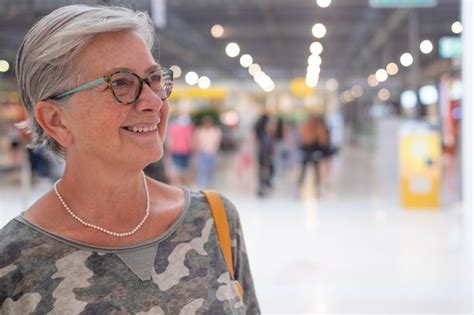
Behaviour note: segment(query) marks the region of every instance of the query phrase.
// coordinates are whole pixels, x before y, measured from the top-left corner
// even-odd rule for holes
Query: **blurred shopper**
[[[255,155],[255,138],[253,133],[248,133],[241,141],[240,143],[236,161],[234,175],[237,182],[238,187],[242,190],[248,193],[252,193],[256,190],[255,186],[257,181],[255,177],[257,173],[256,168],[257,170]]]
[[[6,133],[8,144],[7,149],[0,144],[0,157],[2,157],[3,149],[9,154],[5,155],[7,163],[2,163],[1,168],[0,166],[1,171],[9,172],[13,172],[19,169],[23,164],[26,158],[25,149],[25,144],[28,138],[26,134],[22,132],[21,128],[15,125],[26,119],[26,113],[20,104],[16,102],[0,102],[0,119],[1,123],[0,128],[0,135]]]
[[[284,169],[286,156],[286,149],[284,139],[284,122],[283,118],[279,117],[275,118],[275,122],[274,145],[274,154],[273,158],[275,171],[276,176],[279,176],[279,171]]]
[[[195,129],[194,140],[195,151],[197,155],[196,159],[197,173],[197,183],[202,188],[206,188],[212,186],[215,165],[218,151],[221,143],[222,135],[221,129],[215,124],[214,119],[210,116],[204,116],[201,120],[200,125]]]
[[[300,159],[299,149],[300,143],[298,125],[293,121],[284,121],[283,130],[283,152],[282,150],[283,158],[283,167],[285,171],[285,176],[289,175],[288,173],[294,169],[299,163]]]
[[[31,169],[32,179],[33,183],[37,182],[39,178],[45,178],[49,177],[50,171],[51,169],[50,160],[47,158],[45,146],[40,146],[35,148],[27,148],[28,157]]]
[[[8,137],[10,148],[11,157],[11,161],[13,165],[17,166],[21,165],[23,161],[22,160],[23,157],[22,153],[24,150],[22,144],[22,135],[19,129],[13,124],[9,124],[8,129]]]
[[[10,144],[10,148],[11,150],[14,154],[20,149],[21,141],[21,132],[15,125],[11,124],[8,127],[8,139]],[[14,161],[16,160],[15,158]]]
[[[191,180],[191,170],[190,163],[192,152],[192,137],[194,128],[190,117],[186,114],[181,114],[175,121],[171,123],[168,134],[168,140],[167,144],[170,151],[173,165],[173,170],[171,176],[170,175],[172,183],[176,185],[189,184]]]
[[[275,135],[277,127],[277,122],[269,117],[269,116],[265,114],[260,116],[255,125],[255,133],[257,145],[258,174],[259,180],[259,185],[257,195],[261,197],[266,196],[273,188],[273,183],[272,183],[274,172],[274,167],[273,156],[275,149]]]
[[[147,166],[144,169],[145,174],[150,177],[154,179],[163,183],[169,184],[171,182],[170,181],[166,172],[164,160],[162,158],[161,160],[154,162],[151,163]]]
[[[319,195],[321,188],[321,163],[323,159],[328,157],[335,153],[335,149],[332,149],[329,130],[323,118],[318,116],[311,116],[301,123],[300,128],[300,138],[301,144],[300,148],[302,153],[301,168],[300,175],[298,181],[298,186],[300,189],[304,182],[308,164],[314,165],[316,176],[316,182],[317,192]]]
[[[0,232],[0,313],[4,315],[19,314],[195,314],[260,314],[254,290],[239,219],[235,208],[228,199],[223,199],[229,227],[231,261],[227,264],[218,239],[209,205],[203,193],[163,184],[144,175],[143,168],[162,157],[169,110],[168,98],[173,88],[172,72],[158,65],[151,54],[154,35],[153,25],[147,14],[118,7],[74,5],[60,8],[41,19],[27,34],[19,49],[16,72],[23,102],[28,111],[34,144],[46,143],[48,149],[66,159],[65,174],[54,186],[25,212],[8,223]],[[237,282],[243,287],[243,293],[238,289]]]

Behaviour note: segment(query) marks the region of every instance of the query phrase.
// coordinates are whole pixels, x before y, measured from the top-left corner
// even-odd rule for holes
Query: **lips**
[[[129,124],[131,125],[122,126],[122,129],[124,129],[130,132],[136,133],[140,133],[155,132],[159,127],[159,125],[161,121],[160,117],[156,117],[154,120],[150,121],[151,120],[145,121],[139,121],[132,123]]]
[[[132,132],[139,133],[156,131],[158,127],[157,125],[153,125],[151,126],[132,126],[122,127],[125,129]]]

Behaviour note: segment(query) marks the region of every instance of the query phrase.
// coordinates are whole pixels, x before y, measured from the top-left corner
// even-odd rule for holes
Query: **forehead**
[[[148,68],[156,63],[145,41],[136,33],[132,31],[125,31],[121,32],[110,32],[100,34],[94,37],[90,43],[86,45],[82,52],[78,55],[78,65],[83,75],[92,78],[103,75],[115,68],[127,68],[132,70],[139,74],[143,75]]]

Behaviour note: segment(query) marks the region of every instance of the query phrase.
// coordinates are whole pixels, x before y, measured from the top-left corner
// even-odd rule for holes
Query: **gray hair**
[[[34,118],[34,106],[40,101],[71,88],[75,85],[79,71],[76,66],[76,58],[83,48],[97,35],[101,33],[131,30],[136,32],[144,39],[150,50],[152,49],[155,35],[153,26],[149,16],[143,12],[135,11],[122,7],[103,6],[69,5],[55,10],[44,17],[33,26],[26,35],[19,49],[16,60],[16,74],[22,102],[26,109],[29,117],[24,126],[32,135],[31,147],[45,145],[54,153],[59,156],[65,156],[65,149],[46,133]],[[61,105],[65,105],[67,101],[55,101]]]

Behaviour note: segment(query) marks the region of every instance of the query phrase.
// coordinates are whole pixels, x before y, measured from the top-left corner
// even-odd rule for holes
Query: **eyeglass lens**
[[[141,81],[139,77],[133,73],[121,72],[111,75],[110,84],[111,88],[117,100],[122,103],[132,103],[137,100],[142,89]],[[173,84],[171,76],[167,71],[157,70],[149,74],[144,80],[157,95],[163,100],[164,100],[170,96],[172,90]]]

